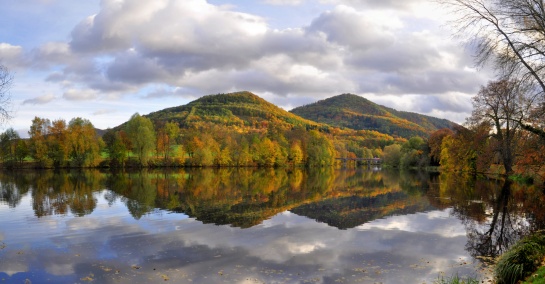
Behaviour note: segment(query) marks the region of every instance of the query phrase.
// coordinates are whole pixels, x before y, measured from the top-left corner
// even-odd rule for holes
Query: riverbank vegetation
[[[119,128],[106,131],[102,136],[98,134],[90,121],[82,118],[74,118],[67,123],[61,119],[52,121],[48,119],[36,117],[32,122],[29,133],[30,139],[21,139],[13,129],[9,129],[0,135],[0,150],[2,161],[5,167],[13,168],[24,167],[52,168],[79,167],[119,167],[210,166],[226,167],[235,166],[260,166],[264,167],[295,166],[320,166],[333,165],[337,157],[370,158],[381,156],[380,143],[388,144],[394,142],[392,138],[377,142],[377,148],[368,148],[357,141],[366,139],[359,137],[349,139],[341,134],[337,135],[316,129],[301,127],[285,129],[272,125],[252,131],[240,133],[218,125],[210,124],[202,124],[197,127],[181,128],[174,122],[154,122],[149,118],[135,114],[126,124]]]
[[[470,277],[461,277],[458,275],[453,275],[455,276],[447,277],[441,276],[433,283],[436,284],[476,284],[480,283],[478,279]]]
[[[542,265],[545,258],[545,233],[541,231],[523,239],[514,245],[505,253],[499,258],[495,270],[495,276],[498,284],[507,284],[516,283],[530,276]],[[532,284],[534,279],[537,280],[536,277],[531,277],[528,279]],[[540,282],[543,283],[543,277]]]

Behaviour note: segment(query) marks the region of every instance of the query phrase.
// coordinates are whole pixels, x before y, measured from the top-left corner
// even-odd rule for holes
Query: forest
[[[308,127],[300,126],[286,129],[273,124],[265,125],[247,132],[233,131],[226,126],[204,122],[193,128],[181,128],[174,122],[153,121],[146,117],[135,113],[128,122],[118,129],[109,129],[101,137],[88,119],[74,118],[67,123],[61,119],[51,121],[45,118],[35,117],[32,122],[29,133],[29,139],[21,139],[13,129],[9,129],[0,135],[0,150],[2,161],[5,167],[13,168],[22,167],[51,168],[82,167],[162,167],[177,166],[210,167],[248,166],[269,167],[298,166],[318,167],[334,165],[337,157],[357,157],[368,158],[379,157],[383,154],[381,146],[393,143],[393,139],[367,141],[364,136],[351,138],[340,132],[333,131],[329,133]],[[376,148],[368,148],[362,145],[375,145]]]
[[[52,120],[35,116],[31,123],[28,139],[21,139],[15,130],[9,129],[0,135],[0,156],[5,167],[12,168],[24,167],[45,168],[88,167],[224,167],[239,166],[272,167],[298,166],[317,167],[336,165],[336,158],[367,158],[382,157],[382,148],[405,139],[369,130],[343,129],[307,120],[286,111],[248,92],[205,96],[187,105],[163,110],[143,116],[136,113],[125,123],[105,131],[97,131],[88,119],[75,118],[67,122],[62,119]]]

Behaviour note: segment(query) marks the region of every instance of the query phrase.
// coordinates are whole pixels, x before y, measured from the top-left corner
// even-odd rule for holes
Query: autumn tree
[[[275,165],[277,154],[278,156],[278,149],[273,141],[266,137],[254,145],[255,153],[255,159],[259,166],[271,166]]]
[[[68,141],[70,155],[73,165],[78,167],[89,166],[95,166],[98,162],[100,155],[100,151],[102,140],[97,136],[96,131],[93,125],[89,120],[78,117],[70,120],[68,127],[69,143]]]
[[[436,131],[432,133],[428,139],[428,146],[430,150],[430,151],[429,155],[432,163],[432,165],[439,165],[440,159],[441,161],[441,146],[444,138],[448,136],[452,136],[454,133],[451,129],[445,128]]]
[[[195,135],[191,135],[191,138],[188,138],[188,140],[185,144],[186,150],[189,156],[189,157],[193,157],[194,153],[199,149],[203,148],[204,147],[204,143]]]
[[[29,132],[29,147],[30,153],[33,159],[37,161],[40,165],[44,167],[48,167],[52,165],[52,160],[49,158],[48,153],[47,136],[51,123],[49,119],[35,117],[32,121]]]
[[[180,134],[180,129],[177,123],[171,122],[167,122],[164,126],[160,127],[157,132],[156,147],[158,154],[162,154],[164,161],[170,161],[173,151],[173,147],[176,143],[177,139]]]
[[[155,139],[156,139],[154,126],[150,119],[139,115],[138,113],[135,113],[130,119],[127,123],[125,130],[130,141],[132,145],[132,149],[133,153],[137,155],[139,163],[142,166],[146,165],[149,160],[151,152],[153,151],[155,144]]]
[[[527,98],[532,104],[533,109],[530,113],[534,116],[524,121],[519,121],[521,128],[536,134],[545,139],[545,132],[543,128],[543,119],[545,115],[545,6],[542,0],[436,0],[453,10],[453,14],[458,16],[451,24],[457,28],[457,34],[463,37],[476,48],[477,63],[482,65],[486,63],[494,67],[501,79],[513,80],[529,89]]]
[[[490,144],[494,152],[498,153],[507,175],[512,173],[515,160],[516,149],[519,139],[521,126],[520,121],[524,121],[529,108],[528,102],[524,96],[524,90],[521,90],[520,85],[514,81],[500,80],[502,81],[491,82],[481,88],[479,92],[473,99],[473,105],[474,109],[470,118],[468,118],[468,123],[476,125],[482,124],[491,126],[491,138],[493,139]]]
[[[66,122],[64,119],[58,119],[53,121],[48,127],[47,143],[48,147],[48,155],[53,162],[55,167],[59,167],[64,166],[69,157],[70,146],[69,143],[69,135]]]
[[[523,133],[518,146],[518,150],[520,153],[517,157],[516,162],[516,166],[514,170],[515,173],[526,177],[538,178],[542,181],[545,181],[545,163],[542,161],[545,161],[545,145],[542,140],[538,136],[532,135],[528,135],[528,133]]]
[[[295,140],[297,141],[293,141],[290,147],[289,153],[289,157],[288,158],[291,163],[296,166],[302,164],[304,158],[303,151],[300,144],[301,144],[299,140]]]
[[[248,140],[243,135],[240,139],[240,142],[236,144],[232,153],[233,157],[232,160],[235,165],[240,166],[246,166],[251,165],[252,161],[252,156],[250,152],[250,146]]]
[[[462,172],[474,174],[488,171],[493,158],[493,154],[489,145],[489,135],[490,127],[485,123],[480,125],[474,125],[470,128],[467,128],[459,126],[454,129],[454,135],[444,136],[441,148],[441,159],[440,163],[443,170],[457,172]]]
[[[334,164],[334,160],[336,156],[335,149],[333,143],[324,135],[315,130],[311,130],[309,133],[309,137],[306,144],[307,162],[306,160],[307,166],[314,167],[328,166]]]

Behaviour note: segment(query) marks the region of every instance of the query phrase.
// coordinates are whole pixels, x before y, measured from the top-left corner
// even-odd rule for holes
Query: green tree
[[[330,165],[334,165],[335,151],[334,146],[330,140],[322,134],[317,131],[313,130],[309,134],[309,138],[307,142],[307,150],[306,148],[307,156],[307,166],[314,167],[318,167]]]
[[[110,163],[114,166],[119,166],[124,167],[126,161],[128,157],[128,150],[129,148],[127,139],[123,138],[127,136],[123,130],[117,131],[109,130],[103,135],[103,139],[106,147],[106,150],[110,159]]]
[[[213,153],[209,147],[205,145],[205,147],[200,148],[195,151],[192,158],[191,159],[191,164],[195,166],[212,166],[214,163],[214,157]]]
[[[402,155],[400,159],[400,163],[399,166],[403,168],[419,167],[423,167],[429,165],[429,158],[427,154],[427,145],[425,141],[420,137],[416,136],[411,138],[403,144],[401,148]]]
[[[171,122],[167,122],[164,127],[167,139],[167,143],[165,144],[169,147],[166,147],[165,152],[165,159],[169,159],[172,155],[173,151],[173,147],[177,142],[181,132],[180,128],[177,123]]]
[[[155,146],[155,139],[156,139],[154,126],[150,119],[139,115],[138,113],[135,113],[130,119],[127,123],[125,130],[130,141],[132,145],[132,149],[133,153],[137,155],[139,163],[142,166],[146,165]]]
[[[123,167],[128,156],[127,150],[127,146],[125,144],[123,140],[120,132],[115,132],[114,138],[112,143],[109,149],[109,154],[111,159],[114,163],[119,164]]]
[[[16,156],[17,146],[20,138],[17,132],[13,128],[9,128],[0,135],[0,151],[2,158],[3,162],[9,166],[13,166],[16,161]]]
[[[21,164],[22,164],[24,160],[30,153],[27,143],[25,140],[20,139],[17,143],[16,152],[15,151],[16,158],[20,165]]]
[[[394,167],[398,167],[400,166],[400,162],[402,155],[402,146],[398,144],[391,144],[393,145],[386,146],[383,151],[383,163],[387,166]]]

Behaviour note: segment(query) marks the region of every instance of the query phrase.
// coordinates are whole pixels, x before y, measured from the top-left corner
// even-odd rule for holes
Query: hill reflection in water
[[[481,256],[496,256],[526,233],[545,227],[544,197],[540,189],[491,180],[477,180],[456,176],[421,173],[322,169],[311,171],[302,170],[233,168],[229,169],[187,169],[174,171],[104,172],[97,171],[0,173],[0,280],[41,283],[48,279],[56,283],[71,283],[91,280],[103,283],[148,283],[153,279],[200,283],[259,281],[291,283],[309,281],[328,283],[343,279],[348,282],[380,281],[384,283],[417,282],[432,282],[439,274],[482,275]]]
[[[371,171],[321,169],[312,171],[298,169],[286,170],[234,168],[230,169],[194,169],[171,172],[153,171],[110,173],[94,171],[60,172],[36,172],[2,176],[1,200],[15,208],[24,195],[30,193],[32,197],[32,207],[37,217],[58,214],[62,215],[70,213],[79,216],[91,214],[96,206],[96,199],[93,194],[106,188],[110,191],[105,196],[109,203],[120,201],[124,203],[133,217],[137,219],[157,209],[186,214],[203,222],[245,228],[257,225],[277,214],[288,210],[296,214],[309,217],[341,229],[351,228],[372,220],[392,215],[420,212],[438,208],[431,205],[426,193],[430,190],[427,182],[428,176]]]

